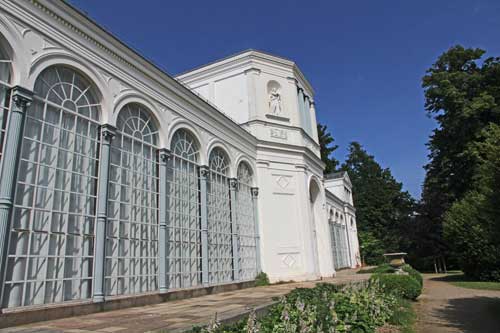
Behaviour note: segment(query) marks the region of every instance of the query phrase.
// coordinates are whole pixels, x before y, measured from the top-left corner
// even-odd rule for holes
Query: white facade
[[[42,0],[22,1],[0,0],[0,106],[3,110],[0,170],[0,267],[1,309],[90,299],[99,302],[118,296],[158,292],[250,280],[260,271],[266,272],[273,281],[314,279],[335,275],[335,268],[354,267],[360,263],[354,210],[348,176],[324,178],[318,143],[313,90],[296,65],[289,60],[252,50],[206,65],[173,78],[160,70],[65,2]],[[345,236],[332,231],[337,224],[344,226]],[[345,250],[335,252],[335,241]]]

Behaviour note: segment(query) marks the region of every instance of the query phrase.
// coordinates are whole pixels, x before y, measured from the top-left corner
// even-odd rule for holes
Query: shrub
[[[394,272],[394,270],[390,265],[386,263],[387,264],[382,264],[378,266],[366,269],[362,269],[357,272],[357,274],[377,273],[390,273]]]
[[[199,328],[191,332],[216,333],[251,333],[262,332],[285,333],[349,332],[356,333],[374,333],[376,329],[391,321],[402,321],[402,302],[394,294],[385,292],[379,281],[359,283],[345,286],[337,286],[330,284],[319,284],[312,289],[302,288],[295,289],[286,296],[282,297],[278,303],[270,308],[266,315],[261,318],[257,318],[254,311],[245,319],[230,325],[221,325],[216,318],[205,328]],[[413,279],[414,283],[419,284]]]
[[[402,297],[407,299],[414,300],[420,295],[422,290],[422,286],[415,278],[410,275],[386,274],[374,274],[371,278],[371,282],[378,282],[383,290],[387,293],[391,293],[398,297]]]
[[[373,283],[366,283],[341,287],[328,284],[320,284],[316,287],[311,289],[299,288],[294,290],[269,311],[268,315],[261,319],[261,332],[370,332],[374,332],[376,327],[382,326],[392,315],[397,300],[393,295],[384,293],[379,284]]]
[[[374,273],[379,274],[389,273],[393,273],[395,270],[389,264],[385,263],[385,264],[378,265],[374,271]]]
[[[405,273],[406,272],[412,277],[419,282],[420,286],[423,287],[423,279],[422,274],[411,266],[407,264],[402,267],[402,269]]]
[[[261,272],[256,276],[255,281],[255,285],[258,286],[266,286],[270,284],[269,278],[265,272]]]

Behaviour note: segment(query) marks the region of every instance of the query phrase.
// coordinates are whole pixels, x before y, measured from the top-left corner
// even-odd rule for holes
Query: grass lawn
[[[443,280],[450,283],[455,286],[465,288],[474,289],[491,290],[495,290],[500,291],[500,282],[490,282],[476,281],[468,279],[464,274],[460,273],[461,274],[451,274],[443,278]]]

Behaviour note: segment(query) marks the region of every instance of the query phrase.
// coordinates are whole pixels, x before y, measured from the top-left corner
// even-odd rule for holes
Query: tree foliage
[[[324,173],[328,174],[336,171],[339,161],[332,156],[333,152],[338,148],[338,145],[333,145],[334,139],[331,134],[328,130],[327,126],[318,123],[317,127],[321,158],[325,164],[325,168]]]
[[[472,160],[476,160],[477,164],[473,178],[473,189],[466,193],[464,197],[453,204],[450,210],[445,214],[444,223],[444,235],[465,273],[470,276],[482,280],[493,280],[500,281],[500,152],[500,126],[491,123],[482,133],[484,141],[473,144],[465,152]]]
[[[437,61],[427,72],[423,79],[423,85],[426,101],[425,106],[427,113],[437,121],[438,126],[433,132],[428,143],[430,161],[426,168],[427,173],[424,185],[423,198],[427,214],[432,218],[440,219],[447,210],[456,200],[461,199],[470,188],[472,183],[475,161],[470,155],[464,153],[470,143],[477,141],[481,130],[491,122],[498,123],[500,119],[500,107],[498,103],[500,99],[500,58],[487,58],[481,65],[480,60],[486,51],[478,49],[466,49],[461,46],[455,46],[439,57]]]
[[[387,252],[400,251],[405,244],[407,235],[405,231],[408,227],[415,203],[409,193],[402,190],[402,184],[396,181],[388,168],[384,169],[377,163],[373,156],[369,155],[358,142],[351,142],[349,149],[349,154],[341,169],[347,171],[353,185],[353,198],[356,208],[358,233],[363,256],[366,262],[370,264],[379,263],[382,259],[382,254]]]
[[[492,151],[484,146],[485,142],[492,142],[495,131],[490,125],[500,123],[500,57],[483,58],[485,50],[456,46],[443,53],[427,72],[423,79],[426,101],[425,106],[427,114],[435,119],[438,125],[431,135],[428,143],[430,162],[425,166],[426,174],[422,197],[422,229],[430,230],[433,243],[428,248],[428,255],[436,255],[436,251],[444,252],[448,251],[462,263],[462,267],[472,275],[477,276],[477,268],[468,267],[466,257],[470,255],[479,264],[478,258],[487,253],[472,255],[472,245],[487,247],[492,228],[483,228],[486,223],[492,223],[493,215],[486,214],[491,204],[492,181],[485,181],[492,178],[492,171],[485,171],[486,166],[491,164],[483,157],[494,158]],[[463,237],[459,237],[459,230],[464,233]],[[486,243],[478,241],[485,238]],[[489,128],[488,133],[482,130]]]

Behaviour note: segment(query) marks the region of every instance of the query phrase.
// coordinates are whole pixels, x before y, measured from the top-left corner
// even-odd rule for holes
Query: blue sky
[[[424,177],[423,165],[427,162],[427,150],[425,144],[436,123],[425,115],[421,77],[442,52],[456,44],[487,49],[489,55],[500,56],[500,1],[449,0],[419,1],[360,0],[346,1],[329,0],[321,1],[281,1],[259,0],[249,1],[227,0],[220,1],[100,0],[72,0],[71,2],[118,37],[172,75],[249,48],[259,49],[295,60],[315,89],[318,120],[327,125],[340,148],[336,152],[337,159],[344,160],[349,142],[358,141],[385,167],[389,167],[395,176],[411,194],[419,198]]]

